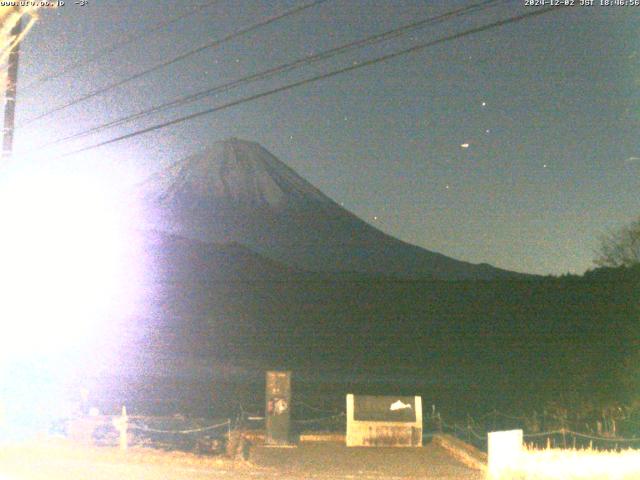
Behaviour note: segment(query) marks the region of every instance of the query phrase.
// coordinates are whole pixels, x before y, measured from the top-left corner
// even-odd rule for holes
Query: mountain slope
[[[217,143],[200,154],[189,157],[154,175],[138,188],[152,228],[209,243],[239,243],[264,256],[304,270],[324,272],[353,272],[394,276],[402,278],[434,278],[451,280],[471,278],[486,279],[513,274],[484,264],[476,265],[460,261],[408,244],[381,232],[338,205],[258,144],[235,139]]]
[[[226,244],[208,243],[158,231],[146,231],[141,234],[141,244],[146,257],[144,263],[147,267],[147,277],[157,284],[186,282],[206,284],[218,282],[243,282],[277,280],[300,274],[295,269],[263,257],[236,243]]]

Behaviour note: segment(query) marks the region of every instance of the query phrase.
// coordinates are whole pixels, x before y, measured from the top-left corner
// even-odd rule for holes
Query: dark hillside
[[[185,370],[175,373],[187,381],[207,383],[217,365],[230,366],[259,379],[264,368],[291,368],[310,393],[323,378],[328,395],[340,399],[345,390],[421,392],[436,402],[466,409],[500,405],[529,407],[548,400],[579,401],[581,397],[623,399],[625,373],[622,367],[637,349],[639,276],[637,271],[594,272],[582,277],[545,278],[530,280],[463,281],[332,280],[322,276],[275,268],[261,278],[224,274],[207,278],[165,272],[156,286],[157,295],[146,319],[137,321],[151,330],[143,345],[136,345],[153,358],[169,355]],[[208,368],[191,369],[194,363],[212,366]],[[145,372],[162,378],[163,371]]]

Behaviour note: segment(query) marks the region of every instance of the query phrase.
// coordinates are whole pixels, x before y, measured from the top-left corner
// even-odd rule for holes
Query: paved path
[[[321,480],[372,479],[388,480],[409,479],[447,479],[479,480],[483,478],[481,474],[462,465],[437,446],[430,445],[420,449],[350,449],[338,444],[312,444],[290,449],[280,449],[257,447],[252,449],[249,462],[233,462],[220,458],[205,458],[187,454],[158,452],[145,450],[134,450],[124,453],[111,449],[72,448],[67,445],[38,445],[12,447],[0,446],[0,480],[111,480],[115,479],[166,480],[224,480],[228,479],[249,480],[299,480],[314,479]]]

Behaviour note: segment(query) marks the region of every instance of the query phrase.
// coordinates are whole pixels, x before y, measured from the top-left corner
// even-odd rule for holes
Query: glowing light
[[[59,351],[85,343],[89,336],[99,333],[99,327],[106,324],[115,304],[122,301],[121,294],[127,267],[124,263],[128,247],[124,221],[119,206],[104,181],[84,176],[40,171],[23,171],[5,174],[0,181],[0,222],[2,233],[0,237],[0,289],[3,293],[3,300],[0,304],[0,351],[5,355],[35,352]]]
[[[465,149],[469,148],[470,144],[468,143],[464,143],[460,145],[460,147]]]

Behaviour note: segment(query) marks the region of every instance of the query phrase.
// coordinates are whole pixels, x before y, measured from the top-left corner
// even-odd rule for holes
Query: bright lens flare
[[[6,175],[0,183],[0,349],[5,354],[60,352],[67,349],[85,346],[90,337],[99,335],[101,327],[106,324],[122,289],[126,240],[121,206],[103,182],[86,176],[45,172],[29,172]]]

